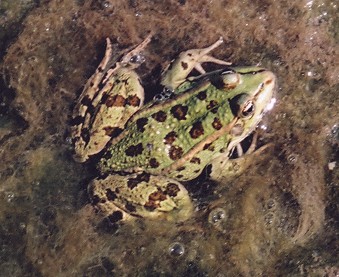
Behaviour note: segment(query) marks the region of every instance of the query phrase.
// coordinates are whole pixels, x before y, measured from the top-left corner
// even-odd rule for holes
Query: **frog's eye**
[[[243,93],[236,96],[230,100],[230,106],[233,114],[241,118],[247,118],[251,117],[254,113],[255,109],[255,106],[253,101],[248,94],[244,93]]]
[[[246,118],[247,118],[253,115],[255,109],[254,104],[252,100],[248,100],[243,106],[241,112],[241,117]]]
[[[235,88],[239,82],[240,78],[239,79],[239,74],[234,71],[235,70],[227,69],[221,73],[221,77],[223,84],[224,88],[231,89]]]

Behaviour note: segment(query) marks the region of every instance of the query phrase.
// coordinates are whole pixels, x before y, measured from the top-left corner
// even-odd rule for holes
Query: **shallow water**
[[[0,129],[0,196],[2,200],[0,207],[0,276],[338,276],[338,174],[339,115],[338,110],[339,67],[338,4],[334,1],[226,1],[218,0],[176,1],[125,1],[49,0],[35,4],[31,1],[0,1],[1,45],[6,51],[1,52]],[[145,53],[146,61],[139,70],[147,92],[158,80],[162,67],[182,50],[209,45],[221,35],[226,42],[213,52],[214,56],[231,62],[235,65],[261,65],[273,71],[278,76],[277,102],[273,110],[266,114],[260,125],[259,145],[271,144],[266,150],[246,157],[244,174],[214,182],[203,180],[191,185],[197,211],[192,218],[181,224],[140,219],[117,226],[110,225],[90,207],[85,185],[96,175],[93,165],[76,164],[72,159],[68,128],[74,104],[86,80],[94,71],[104,54],[105,38],[110,37],[120,50],[138,43],[151,31],[155,34]]]

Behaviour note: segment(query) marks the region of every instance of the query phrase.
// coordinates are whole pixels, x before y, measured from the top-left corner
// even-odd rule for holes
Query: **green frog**
[[[118,59],[113,59],[111,42],[108,38],[106,52],[96,71],[86,84],[74,110],[71,133],[75,147],[74,159],[79,162],[84,162],[92,157],[96,157],[99,176],[89,183],[88,190],[92,203],[113,222],[134,217],[159,218],[170,220],[183,221],[190,217],[194,209],[188,192],[182,183],[197,178],[208,164],[213,170],[213,164],[226,163],[233,149],[255,129],[272,99],[276,79],[273,73],[261,67],[230,67],[230,63],[215,58],[208,53],[223,43],[222,37],[208,47],[184,51],[165,69],[161,76],[161,83],[165,90],[152,100],[144,105],[144,91],[135,69],[145,60],[141,52],[151,40],[150,35],[139,45],[122,53]],[[201,64],[207,62],[221,65],[222,69],[206,73]],[[189,76],[194,69],[198,72],[198,76]]]

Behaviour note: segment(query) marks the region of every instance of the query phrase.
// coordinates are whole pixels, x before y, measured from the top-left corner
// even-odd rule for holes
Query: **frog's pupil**
[[[254,105],[252,101],[250,101],[246,103],[244,108],[242,112],[242,116],[245,117],[247,117],[253,114],[254,110]]]

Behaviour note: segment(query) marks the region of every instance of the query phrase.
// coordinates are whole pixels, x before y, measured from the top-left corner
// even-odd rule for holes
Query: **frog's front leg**
[[[109,39],[107,39],[107,46],[104,58],[101,62],[96,71],[86,84],[74,110],[71,130],[71,134],[75,147],[75,152],[74,159],[80,162],[84,162],[92,155],[99,153],[106,145],[111,138],[116,136],[122,131],[127,120],[143,105],[144,95],[144,91],[138,76],[134,70],[144,61],[139,52],[151,41],[149,35],[142,43],[130,51],[124,54],[118,62],[114,61],[112,54],[112,45]]]
[[[161,84],[167,88],[173,90],[179,87],[183,83],[194,68],[202,74],[205,74],[205,70],[202,68],[201,64],[205,62],[210,62],[222,65],[230,65],[231,63],[221,60],[215,58],[207,54],[223,43],[223,39],[220,37],[217,41],[208,47],[200,49],[193,49],[180,53],[179,57],[171,62],[171,63],[164,71],[162,77]]]
[[[121,220],[126,220],[132,216],[150,218],[162,218],[169,220],[181,221],[185,220],[191,215],[193,208],[190,198],[186,189],[178,182],[172,179],[160,176],[154,176],[144,172],[126,176],[116,175],[110,175],[104,178],[96,178],[89,184],[88,191],[93,205],[99,208],[103,215],[108,217],[113,222]]]

